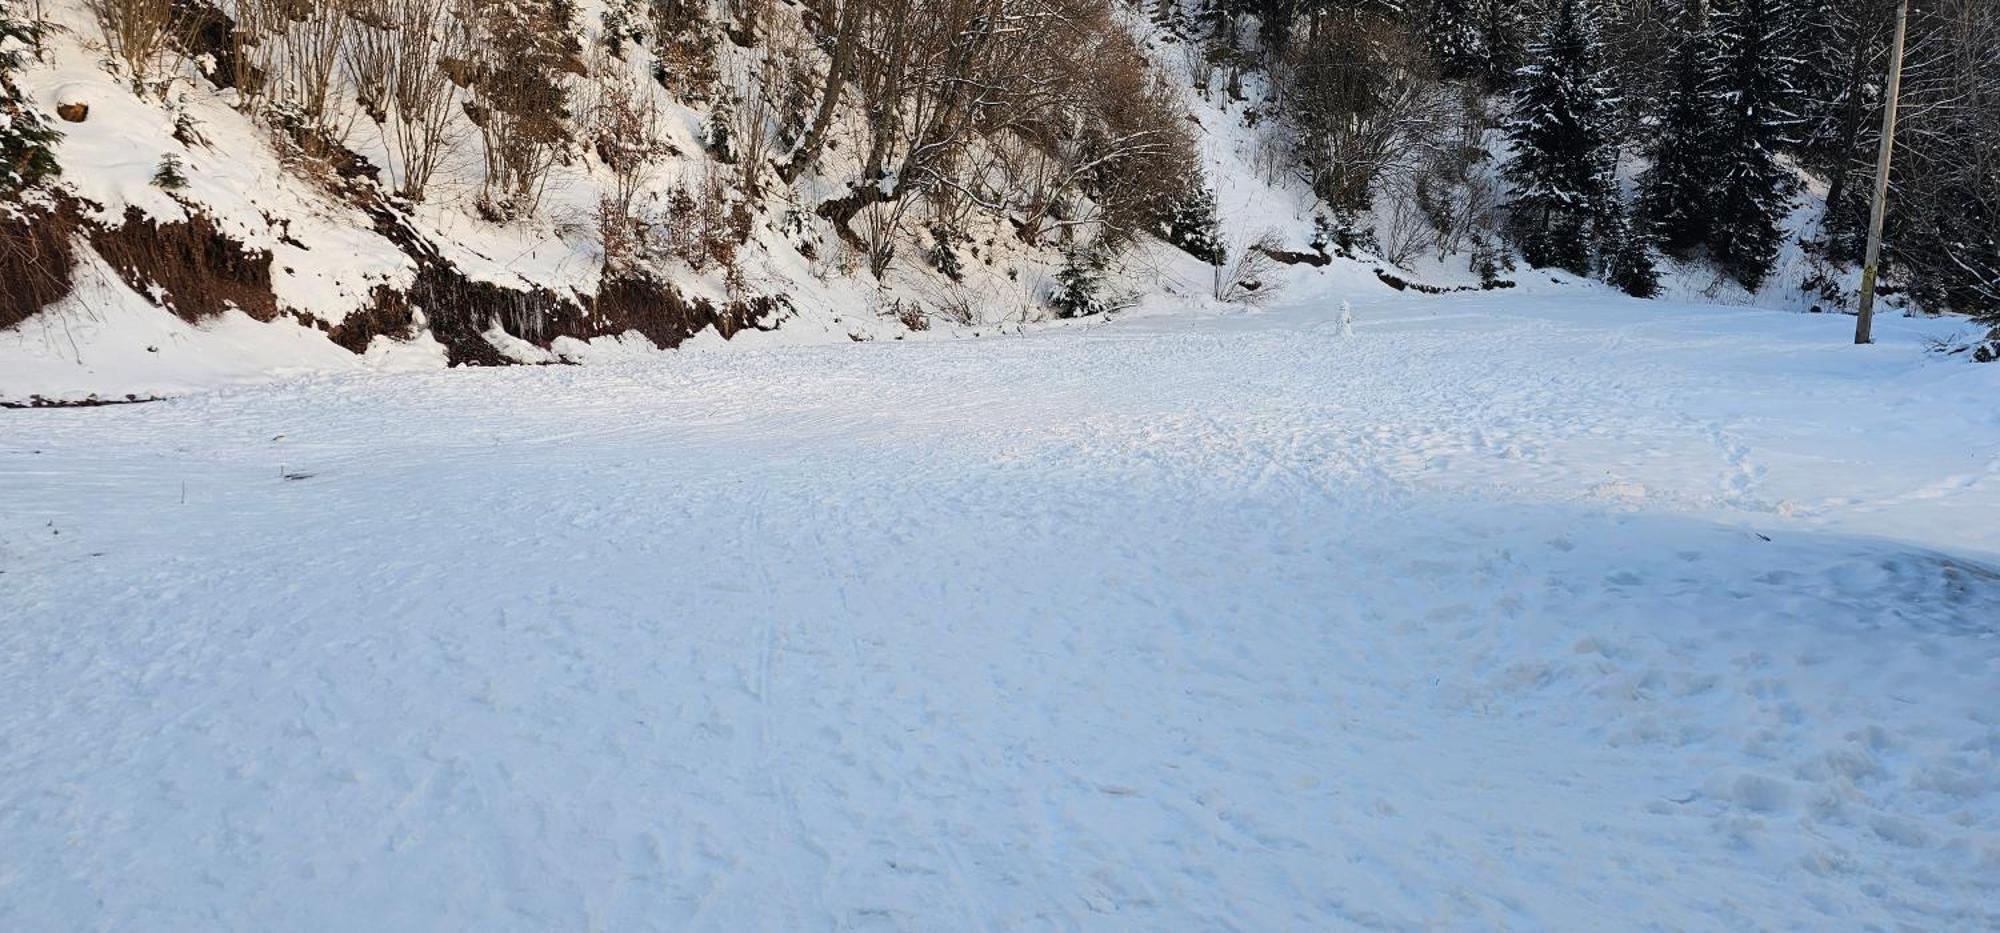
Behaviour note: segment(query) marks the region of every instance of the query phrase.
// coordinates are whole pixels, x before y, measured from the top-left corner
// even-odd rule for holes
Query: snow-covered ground
[[[1848,346],[1849,318],[1632,302],[1578,292],[1364,301],[1346,338],[1331,301],[1236,315],[1148,316],[981,341],[750,348],[601,366],[329,376],[122,408],[0,412],[0,929],[250,929],[1687,928],[1990,928],[2000,917],[2000,369],[1925,357],[1921,341],[1951,325],[1891,319],[1875,348]]]

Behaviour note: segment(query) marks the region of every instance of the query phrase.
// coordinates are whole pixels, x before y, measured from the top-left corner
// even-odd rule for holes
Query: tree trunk
[[[789,186],[817,160],[836,115],[839,102],[847,82],[864,12],[865,0],[844,0],[835,30],[835,45],[819,106],[807,133],[777,174]]]

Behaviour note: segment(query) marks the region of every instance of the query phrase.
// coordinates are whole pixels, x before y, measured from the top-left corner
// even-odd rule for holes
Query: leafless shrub
[[[878,314],[897,320],[903,327],[912,332],[922,332],[930,329],[930,317],[921,304],[917,302],[896,298],[887,304],[878,308]]]
[[[765,170],[773,155],[772,136],[775,113],[768,97],[746,71],[736,83],[742,90],[742,99],[733,112],[732,134],[744,191],[754,203],[761,195]]]
[[[801,25],[788,16],[772,19],[765,33],[765,43],[768,50],[767,64],[763,72],[772,101],[775,136],[779,143],[789,146],[802,139],[808,127],[816,77],[813,68],[817,43]]]
[[[1095,90],[1091,104],[1093,114],[1100,122],[1096,132],[1087,136],[1092,161],[1090,195],[1099,207],[1100,238],[1108,249],[1119,249],[1141,232],[1154,229],[1176,201],[1185,195],[1185,180],[1199,172],[1194,143],[1175,92],[1138,58],[1112,58],[1112,64],[1098,69],[1088,82]]]
[[[1209,94],[1217,68],[1215,62],[1201,42],[1183,42],[1181,46],[1183,64],[1188,69],[1192,84],[1205,97]]]
[[[393,107],[392,140],[400,171],[398,195],[420,202],[426,195],[428,184],[459,137],[452,120],[459,100],[459,91],[443,64],[466,56],[471,37],[466,23],[451,13],[450,0],[391,0],[396,36],[394,79],[390,89]]]
[[[862,222],[861,236],[869,271],[878,281],[886,274],[894,259],[903,215],[903,204],[876,204],[862,212],[859,218]]]
[[[1037,91],[1022,102],[1011,133],[1024,144],[999,147],[990,171],[975,162],[977,147],[968,147],[953,161],[941,159],[930,170],[936,176],[954,171],[967,181],[946,180],[935,187],[1020,216],[1018,229],[1025,242],[1040,242],[1048,234],[1066,235],[1085,227],[1104,250],[1115,251],[1154,223],[1183,192],[1181,182],[1195,170],[1194,146],[1177,90],[1156,74],[1102,7],[1070,9],[1073,32],[1060,40],[1047,39],[1032,48],[1049,65],[1008,65],[1001,74],[1018,69]],[[996,181],[975,189],[973,182],[997,177]]]
[[[644,241],[644,230],[627,206],[621,206],[612,195],[600,196],[596,214],[597,230],[604,257],[605,270],[612,271],[627,268],[640,254]]]
[[[1486,233],[1497,229],[1503,193],[1497,179],[1490,173],[1475,170],[1454,176],[1448,176],[1434,185],[1420,189],[1421,200],[1437,236],[1434,244],[1440,259],[1451,253],[1465,251],[1482,240]]]
[[[1449,254],[1473,249],[1497,228],[1503,193],[1483,144],[1490,119],[1482,101],[1471,91],[1461,91],[1455,98],[1441,96],[1443,117],[1438,121],[1436,143],[1416,150],[1422,159],[1410,188],[1436,236],[1432,243],[1441,262]]]
[[[1144,174],[1110,167],[1143,141],[1131,135],[1133,106],[1144,93],[1143,56],[1114,20],[1110,6],[1086,0],[873,0],[867,3],[841,3],[817,19],[828,30],[830,67],[809,132],[786,163],[787,178],[811,164],[842,92],[852,87],[862,119],[845,124],[845,138],[827,138],[826,145],[857,155],[860,169],[844,192],[821,202],[817,209],[852,245],[862,246],[851,224],[871,205],[926,197],[950,187],[994,214],[1028,218],[1021,235],[1034,242],[1050,229],[1101,222],[1096,196]],[[1014,161],[1004,178],[976,174],[994,166],[973,156],[1004,136],[1027,140],[1030,157]],[[1159,138],[1182,125],[1178,113],[1168,126],[1145,127]],[[1111,107],[1101,106],[1114,87],[1130,89]]]
[[[759,42],[760,29],[769,18],[771,5],[770,0],[725,0],[722,11],[732,24],[731,31],[732,41],[747,48]]]
[[[628,82],[614,69],[603,69],[593,83],[596,93],[587,121],[592,151],[611,172],[613,179],[612,197],[618,206],[629,213],[640,190],[651,181],[661,159],[673,152],[663,130],[657,105],[652,98]]]
[[[1336,210],[1365,210],[1385,175],[1412,170],[1422,162],[1422,154],[1440,138],[1452,114],[1451,101],[1416,64],[1425,60],[1417,41],[1381,14],[1356,14],[1300,41],[1291,53],[1289,110],[1297,130],[1298,159],[1319,197]]]
[[[284,21],[276,33],[282,51],[274,56],[277,72],[269,78],[268,92],[274,105],[283,109],[287,120],[295,121],[325,140],[337,142],[344,139],[348,121],[344,97],[339,94],[336,79],[350,25],[346,13],[352,0],[320,0],[303,5],[302,15]]]
[[[658,110],[652,99],[622,77],[623,71],[612,67],[601,67],[591,85],[593,101],[588,116],[591,149],[612,175],[611,190],[600,198],[597,220],[608,268],[630,261],[646,247],[646,226],[635,210],[638,193],[652,180],[660,160],[671,151],[661,128]]]
[[[1293,160],[1293,153],[1289,145],[1270,132],[1255,132],[1252,142],[1251,163],[1258,179],[1267,185],[1277,185],[1288,176]]]
[[[458,14],[478,24],[469,62],[446,62],[444,67],[473,92],[463,108],[480,133],[485,166],[484,181],[477,207],[486,218],[500,222],[533,213],[543,195],[549,176],[569,143],[571,77],[585,69],[578,57],[581,50],[567,19],[572,7],[558,0],[522,0],[497,9],[482,8],[473,0],[463,0]]]
[[[1405,267],[1435,242],[1436,236],[1415,191],[1405,185],[1392,182],[1384,193],[1382,203],[1386,210],[1380,218],[1378,228],[1384,257],[1396,265]]]
[[[1269,280],[1277,265],[1271,254],[1281,248],[1281,242],[1275,233],[1266,233],[1254,242],[1238,249],[1227,263],[1214,267],[1213,296],[1220,302],[1258,304],[1268,299],[1273,293]]]
[[[976,319],[973,305],[974,301],[974,293],[969,289],[962,286],[954,285],[936,300],[936,316],[959,326],[971,326]]]
[[[231,83],[238,95],[237,107],[245,113],[260,113],[264,105],[266,88],[269,82],[276,36],[288,20],[292,0],[234,0],[229,9],[236,26],[230,35]]]
[[[352,0],[351,11],[355,22],[345,31],[341,54],[345,72],[361,112],[380,127],[390,120],[391,93],[401,61],[398,52],[399,39],[388,0]]]
[[[171,70],[165,60],[179,44],[175,40],[176,19],[171,0],[86,0],[86,8],[98,25],[107,51],[123,65],[129,73],[134,89],[144,91],[154,87],[162,73]]]

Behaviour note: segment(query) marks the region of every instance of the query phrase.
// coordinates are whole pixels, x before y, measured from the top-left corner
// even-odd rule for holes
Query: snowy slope
[[[271,128],[237,110],[236,91],[217,88],[186,61],[166,93],[139,93],[107,69],[98,27],[82,2],[58,0],[36,9],[49,18],[47,53],[25,57],[17,82],[31,104],[49,115],[65,104],[85,107],[81,123],[47,117],[64,135],[53,151],[63,170],[58,186],[90,227],[117,228],[132,218],[163,224],[203,217],[238,249],[269,256],[268,288],[277,312],[265,323],[227,312],[190,323],[166,311],[156,289],[134,289],[79,235],[74,293],[0,333],[0,403],[164,396],[293,376],[446,365],[421,316],[410,331],[379,335],[362,354],[345,351],[324,333],[369,310],[377,289],[406,289],[418,273],[412,259],[351,196],[280,147]],[[686,297],[723,304],[736,298],[783,296],[784,310],[759,324],[784,330],[781,342],[823,343],[905,336],[910,326],[893,309],[918,305],[937,336],[991,332],[1012,322],[1049,316],[1041,293],[1054,248],[1028,248],[1011,235],[999,238],[956,284],[910,257],[882,281],[835,261],[839,244],[830,227],[797,237],[779,229],[787,211],[811,207],[798,191],[774,190],[754,206],[755,223],[739,254],[742,284],[733,288],[716,265],[696,270],[678,262],[646,271]],[[468,280],[582,301],[600,286],[605,260],[592,214],[610,181],[607,168],[578,149],[561,160],[538,212],[505,225],[478,218],[473,207],[482,161],[469,126],[461,126],[427,203],[391,205],[412,232]],[[654,84],[649,53],[628,46],[625,60],[608,58],[597,47],[605,5],[586,1],[577,14],[597,72],[622,75],[660,111],[665,141],[676,152],[648,172],[640,199],[654,201],[724,170],[696,140],[706,116]],[[498,342],[505,354],[523,362],[630,358],[644,341],[631,332],[569,342],[561,354],[519,338],[535,328],[514,324]],[[381,128],[358,118],[340,142],[393,181],[395,160]],[[769,52],[721,44],[712,51],[731,80],[741,84]],[[171,193],[154,183],[155,173],[168,157],[178,160],[188,184]],[[795,241],[817,240],[821,260],[808,262]],[[970,232],[993,239],[1003,218]],[[924,245],[913,238],[901,252],[920,257]],[[712,328],[697,335],[703,344],[722,339]],[[951,306],[969,311],[962,322],[943,312]],[[5,308],[7,322],[35,309]],[[504,309],[471,309],[499,320]],[[749,197],[725,184],[732,198]]]
[[[97,234],[139,218],[164,224],[200,217],[242,250],[269,256],[269,313],[173,316],[148,288],[131,289],[80,235],[75,293],[0,334],[0,403],[165,396],[295,377],[444,366],[462,346],[439,327],[437,314],[398,317],[378,293],[420,295],[421,263],[408,246],[383,230],[385,212],[469,281],[588,304],[604,281],[605,257],[593,213],[610,183],[609,169],[581,143],[558,164],[539,212],[504,224],[481,219],[475,207],[482,162],[469,126],[460,126],[427,201],[416,205],[363,196],[285,148],[293,145],[239,110],[236,91],[219,88],[187,61],[166,91],[139,93],[110,71],[85,3],[60,0],[35,7],[51,19],[47,50],[26,60],[17,82],[36,108],[88,104],[83,122],[57,121],[63,190]],[[811,209],[836,191],[854,153],[828,154],[825,175],[751,194],[700,143],[714,103],[680,99],[652,80],[653,54],[627,42],[617,58],[603,48],[607,4],[585,0],[576,18],[591,80],[575,88],[579,115],[612,87],[625,87],[658,111],[668,155],[645,177],[639,200],[655,204],[714,175],[754,216],[734,281],[714,264],[697,270],[674,258],[642,271],[680,295],[721,305],[736,299],[783,298],[779,308],[741,333],[695,321],[691,343],[712,348],[727,339],[755,346],[937,339],[1018,331],[1046,324],[1059,252],[1054,243],[1024,244],[1005,217],[978,211],[966,222],[962,280],[948,279],[923,258],[934,242],[914,213],[895,236],[897,258],[879,280]],[[1232,258],[1266,237],[1286,250],[1304,252],[1323,207],[1287,163],[1285,133],[1269,75],[1251,71],[1231,91],[1222,71],[1148,18],[1157,8],[1119,6],[1116,15],[1183,103]],[[1321,270],[1281,266],[1264,271],[1258,301],[1295,300],[1336,286],[1364,299],[1387,295],[1376,269],[1435,286],[1469,287],[1479,282],[1470,254],[1426,248],[1404,270],[1364,253]],[[1116,258],[1103,296],[1113,306],[1210,313],[1220,307],[1213,268],[1159,242],[1148,241]],[[620,327],[545,340],[542,320],[503,322],[507,310],[478,304],[451,310],[483,321],[468,333],[487,335],[505,359],[530,363],[629,360],[653,355],[645,337]],[[1854,287],[1855,270],[1817,270],[1793,241],[1767,286],[1754,296],[1722,278],[1706,261],[1664,264],[1666,298],[1802,310],[1824,301],[1798,288],[1815,271]],[[720,42],[711,50],[731,92],[745,99],[787,61],[771,48]],[[397,159],[384,128],[355,115],[340,143],[393,180]],[[1824,192],[1807,186],[1789,228],[1794,235],[1810,233]],[[188,187],[168,193],[152,180],[168,157],[180,160]],[[1505,275],[1537,287],[1569,276],[1519,269]],[[330,332],[357,319],[365,332],[342,347]],[[802,9],[780,4],[771,15],[795,27]],[[1630,156],[1622,172],[1629,187],[1644,165]],[[1487,134],[1494,171],[1503,148],[1497,132]]]
[[[1926,359],[1921,342],[1949,325],[1890,318],[1878,347],[1849,347],[1846,318],[1662,304],[1561,289],[1541,294],[1357,301],[1355,336],[1342,338],[1330,300],[1247,314],[1148,314],[996,340],[749,349],[628,365],[315,377],[128,408],[0,413],[0,929],[1594,928],[1977,929],[2000,925],[2000,458],[1999,371]]]
[[[46,7],[52,26],[46,55],[26,59],[18,83],[35,106],[48,113],[65,104],[88,105],[84,122],[58,121],[62,187],[90,225],[115,228],[132,216],[166,224],[199,216],[244,250],[268,254],[274,321],[226,313],[191,323],[166,312],[150,289],[132,289],[80,236],[75,292],[13,328],[0,329],[0,403],[166,396],[297,376],[445,366],[432,319],[356,342],[362,354],[340,348],[326,332],[370,313],[379,290],[408,290],[419,273],[415,259],[380,229],[366,202],[284,152],[270,128],[237,110],[235,91],[218,89],[189,63],[165,95],[139,94],[106,69],[96,25],[82,4],[65,0]],[[967,220],[962,280],[948,279],[923,259],[933,242],[914,215],[897,236],[899,258],[876,280],[823,222],[793,219],[839,189],[831,179],[807,177],[795,191],[773,183],[752,206],[756,221],[740,252],[743,291],[785,299],[783,311],[731,339],[755,345],[947,338],[1013,331],[1047,322],[1060,252],[1054,243],[1024,244],[1006,218],[981,212]],[[609,171],[580,150],[557,167],[540,212],[504,225],[478,218],[474,205],[481,163],[476,140],[462,131],[425,204],[380,202],[450,266],[473,281],[585,300],[602,284],[604,256],[592,218]],[[1137,8],[1118,14],[1186,106],[1205,178],[1217,195],[1219,229],[1235,257],[1266,236],[1289,250],[1305,251],[1319,208],[1305,184],[1281,168],[1267,76],[1247,74],[1233,99],[1217,69],[1197,65],[1185,44],[1169,41]],[[709,172],[734,172],[711,159],[697,139],[706,114],[658,87],[649,76],[653,59],[639,48],[616,60],[598,48],[605,6],[587,1],[578,12],[593,75],[620,75],[660,111],[672,154],[650,172],[641,199],[658,201],[678,187],[696,188]],[[1112,305],[1185,310],[1217,308],[1214,269],[1168,246],[1149,240],[1116,258],[1104,296]],[[516,322],[512,334],[486,327],[504,356],[521,362],[631,360],[646,347],[635,333],[529,342]],[[1259,299],[1298,285],[1317,290],[1331,280],[1365,295],[1390,291],[1372,273],[1386,262],[1338,259],[1333,270],[1267,269]],[[739,296],[716,266],[695,270],[677,262],[646,270],[683,294],[722,303]],[[396,160],[379,127],[359,117],[340,142],[393,180]],[[771,51],[722,43],[713,51],[732,83],[741,84],[770,66]],[[1415,277],[1449,286],[1476,280],[1456,255]],[[179,160],[189,185],[170,193],[152,182],[167,157]],[[724,338],[713,328],[695,334],[694,343],[711,347]],[[503,309],[473,308],[463,312],[501,318]]]

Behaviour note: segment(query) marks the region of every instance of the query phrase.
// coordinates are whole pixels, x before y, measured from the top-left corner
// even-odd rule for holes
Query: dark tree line
[[[1807,219],[1805,248],[1836,263],[1854,263],[1862,250],[1895,0],[1211,0],[1193,17],[1216,47],[1244,49],[1281,79],[1280,115],[1295,128],[1300,171],[1334,212],[1358,212],[1394,182],[1398,155],[1367,144],[1444,149],[1452,120],[1437,120],[1434,89],[1457,86],[1506,104],[1488,118],[1505,132],[1510,158],[1505,203],[1493,222],[1527,261],[1605,277],[1638,294],[1653,290],[1650,253],[1705,260],[1750,289],[1768,282],[1800,206],[1800,174],[1825,193],[1825,215]],[[2000,317],[2000,5],[1987,0],[1918,0],[1914,3],[1899,152],[1892,182],[1886,258],[1893,276],[1929,307]],[[1622,153],[1643,156],[1647,165],[1628,205],[1615,170]]]

